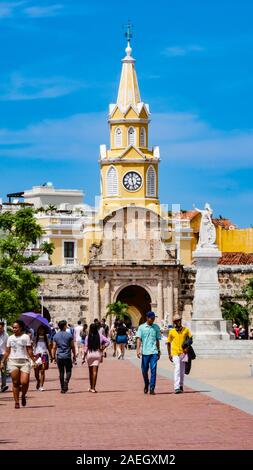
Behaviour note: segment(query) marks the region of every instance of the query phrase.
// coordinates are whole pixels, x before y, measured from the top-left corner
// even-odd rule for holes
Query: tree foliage
[[[247,279],[247,284],[241,288],[241,293],[237,296],[238,300],[243,301],[243,305],[237,302],[233,301],[224,301],[222,306],[222,310],[223,318],[227,320],[231,320],[237,324],[242,324],[244,325],[248,323],[253,310],[253,278]]]
[[[35,253],[30,249],[31,245],[36,243],[42,236],[44,232],[42,228],[35,219],[35,211],[30,207],[21,209],[16,212],[5,212],[0,214],[0,317],[9,321],[26,311],[30,311],[39,308],[39,304],[38,289],[42,280],[39,276],[33,273],[29,267],[43,254],[47,253],[50,256],[53,252],[53,244],[44,242]]]
[[[125,321],[124,320],[126,319],[131,320],[131,318],[128,312],[128,304],[124,303],[120,301],[118,301],[107,305],[108,312],[107,310],[106,318],[109,316],[115,316],[117,319]]]

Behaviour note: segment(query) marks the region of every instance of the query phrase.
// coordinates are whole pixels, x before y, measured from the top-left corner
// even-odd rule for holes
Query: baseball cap
[[[150,311],[146,313],[146,317],[149,318],[155,318],[156,316],[156,314],[152,311]]]

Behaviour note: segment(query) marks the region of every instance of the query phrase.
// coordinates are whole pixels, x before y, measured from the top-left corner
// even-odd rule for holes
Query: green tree
[[[30,248],[31,244],[35,244],[40,239],[44,232],[42,228],[35,219],[35,211],[31,207],[19,209],[16,213],[8,212],[0,213],[0,317],[9,321],[18,316],[23,312],[38,309],[39,305],[38,289],[42,281],[40,277],[32,272],[29,267],[43,254],[51,255],[53,252],[53,244],[45,242],[43,242],[35,253]]]
[[[244,325],[248,323],[249,319],[249,314],[248,309],[244,306],[243,306],[236,302],[230,301],[224,301],[222,305],[222,314],[224,319],[226,320],[230,320],[234,323],[238,324],[238,325],[242,324]]]
[[[131,321],[131,317],[128,312],[128,304],[124,303],[120,301],[118,301],[107,305],[108,312],[107,310],[106,317],[106,318],[109,316],[115,316],[117,319],[125,321],[126,320]]]
[[[242,324],[246,327],[248,326],[249,320],[253,310],[253,278],[247,279],[247,285],[243,286],[240,293],[235,297],[239,300],[243,301],[243,305],[237,302],[233,301],[229,301],[225,300],[222,305],[222,310],[223,318],[227,320],[231,320],[238,324]]]

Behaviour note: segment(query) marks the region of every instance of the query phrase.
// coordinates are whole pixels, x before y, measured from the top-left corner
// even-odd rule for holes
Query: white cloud
[[[0,19],[6,18],[19,17],[38,18],[42,18],[58,16],[64,9],[64,4],[43,5],[45,6],[39,5],[33,5],[33,1],[32,3],[31,0],[23,0],[15,2],[4,2],[0,4]]]
[[[17,2],[2,2],[0,5],[0,19],[3,18],[8,18],[13,16],[16,12],[18,8],[25,4],[27,4],[27,1],[21,1]]]
[[[162,53],[164,55],[170,57],[174,57],[185,56],[195,52],[202,52],[205,50],[204,47],[203,47],[199,45],[190,45],[180,46],[176,45],[178,46],[171,46],[166,48]]]
[[[25,100],[48,99],[66,95],[87,86],[85,83],[77,80],[73,80],[62,77],[40,78],[28,78],[19,73],[13,73],[10,77],[9,83],[5,84],[0,87],[0,101],[18,101]]]
[[[154,114],[153,121],[152,135],[155,140],[155,144],[160,145],[162,150],[161,154],[163,159],[173,160],[188,163],[192,166],[211,167],[216,166],[220,168],[230,168],[253,167],[253,128],[246,131],[237,130],[225,131],[214,128],[204,121],[202,121],[198,115],[189,113],[168,113],[166,114]]]
[[[162,161],[174,162],[184,164],[193,168],[213,168],[229,170],[253,167],[253,129],[244,132],[239,130],[224,131],[213,128],[207,123],[201,120],[197,114],[185,113],[152,114],[151,135],[150,145],[160,145]],[[93,160],[98,157],[99,145],[109,141],[109,134],[106,119],[106,113],[75,114],[65,119],[53,120],[46,120],[38,124],[31,125],[24,129],[17,131],[5,129],[0,129],[0,156],[31,158],[68,160],[75,159],[82,159]]]
[[[65,119],[53,120],[45,120],[38,124],[31,125],[24,129],[13,131],[6,129],[0,129],[0,156],[28,158],[36,158],[48,160],[63,160],[82,159],[86,158],[94,160],[98,157],[100,143],[107,140],[107,129],[106,114],[100,113],[76,114]]]
[[[34,6],[26,8],[23,11],[24,14],[29,17],[36,18],[48,17],[57,16],[63,10],[64,6],[61,4],[53,4],[55,5],[41,6]]]

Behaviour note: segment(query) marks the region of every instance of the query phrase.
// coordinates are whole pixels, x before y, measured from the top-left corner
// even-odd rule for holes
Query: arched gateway
[[[132,322],[132,326],[136,327],[145,321],[145,315],[147,311],[151,310],[151,298],[147,290],[142,287],[138,285],[130,285],[125,287],[121,290],[117,296],[116,300],[126,303],[129,305],[128,313],[130,314]]]

